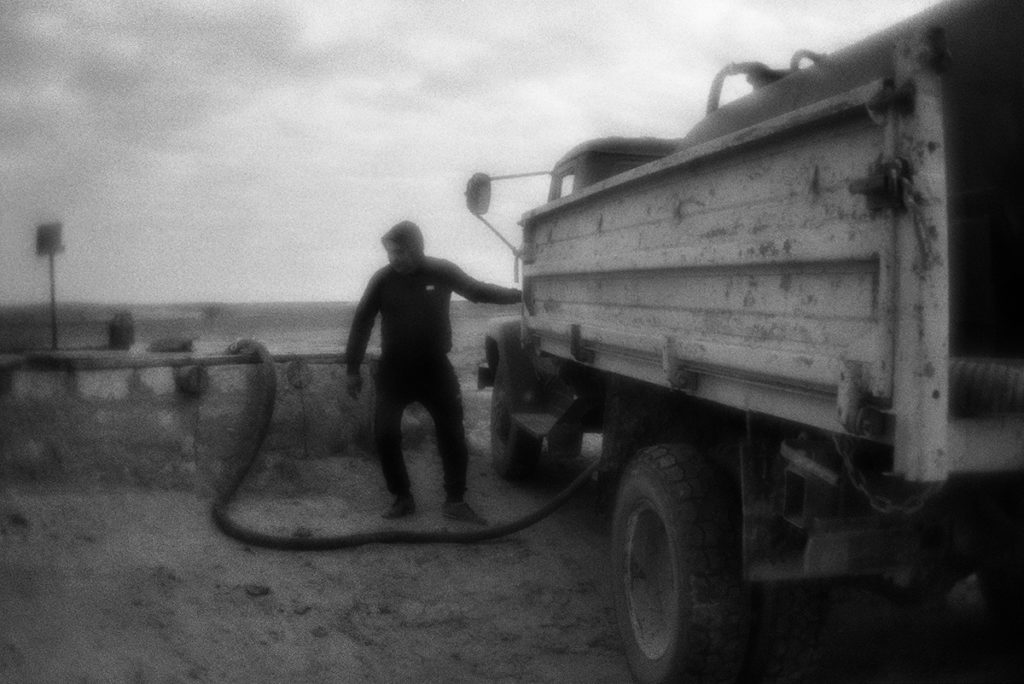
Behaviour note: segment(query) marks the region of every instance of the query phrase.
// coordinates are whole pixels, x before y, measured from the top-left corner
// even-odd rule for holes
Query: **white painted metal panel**
[[[642,365],[659,364],[665,356],[725,376],[757,378],[760,383],[813,388],[823,396],[834,396],[842,359],[861,361],[871,393],[885,401],[891,393],[891,333],[883,315],[890,309],[880,298],[891,291],[892,212],[869,212],[863,197],[850,192],[850,182],[866,175],[885,148],[887,131],[869,118],[863,100],[876,91],[863,89],[844,99],[843,117],[832,101],[761,127],[762,140],[753,132],[705,149],[704,157],[689,151],[627,175],[626,181],[527,216],[525,265],[531,309],[528,325],[551,350],[574,324],[601,360],[618,354],[617,367],[639,378]]]
[[[523,219],[528,333],[542,352],[582,360],[606,371],[677,388],[716,402],[830,430],[858,432],[863,408],[890,416],[891,429],[871,436],[894,444],[895,471],[914,481],[938,481],[953,473],[1024,467],[1020,420],[951,420],[949,390],[949,230],[942,78],[933,68],[928,41],[900,43],[894,56],[897,84],[874,83],[695,147],[608,180],[526,214]],[[871,202],[853,189],[882,171],[887,192]],[[883,89],[891,108],[874,108]]]

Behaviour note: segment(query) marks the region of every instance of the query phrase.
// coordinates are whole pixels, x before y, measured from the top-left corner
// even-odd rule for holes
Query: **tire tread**
[[[689,640],[672,670],[661,678],[644,678],[641,665],[631,662],[640,681],[672,681],[714,683],[734,682],[742,666],[749,628],[748,602],[741,577],[738,529],[738,513],[727,482],[695,449],[685,445],[656,445],[639,451],[624,474],[622,493],[628,480],[637,478],[651,483],[667,495],[681,528],[678,540],[690,560]]]

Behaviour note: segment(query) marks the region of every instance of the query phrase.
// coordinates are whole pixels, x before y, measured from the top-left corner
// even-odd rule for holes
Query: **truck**
[[[833,586],[858,583],[903,601],[939,596],[968,576],[975,578],[999,625],[1019,629],[1024,611],[1024,142],[1024,5],[1006,0],[961,0],[942,4],[827,56],[802,49],[781,69],[753,61],[728,64],[712,81],[705,118],[680,139],[604,138],[577,145],[553,166],[548,201],[521,216],[522,242],[515,249],[525,294],[521,317],[494,321],[486,337],[480,384],[493,387],[491,438],[493,469],[510,481],[534,474],[539,458],[578,455],[584,434],[600,434],[599,487],[610,508],[610,566],[616,619],[631,671],[638,682],[801,682],[813,673],[814,647]],[[466,186],[467,207],[486,222],[493,178],[478,172]],[[743,74],[754,89],[744,97],[720,104],[723,80]]]

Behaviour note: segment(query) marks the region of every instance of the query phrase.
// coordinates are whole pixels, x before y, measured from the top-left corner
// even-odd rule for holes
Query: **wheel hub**
[[[626,560],[624,583],[630,618],[636,643],[648,659],[656,659],[665,654],[671,643],[673,625],[677,622],[678,601],[669,542],[664,523],[650,505],[640,505],[631,514],[628,523],[626,541]]]

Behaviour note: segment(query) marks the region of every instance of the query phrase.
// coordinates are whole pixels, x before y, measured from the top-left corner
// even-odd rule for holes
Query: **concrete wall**
[[[224,473],[240,439],[256,430],[251,413],[258,368],[253,365],[226,365],[204,368],[208,380],[198,395],[182,391],[183,380],[196,380],[198,369],[149,368],[102,370],[72,370],[0,369],[0,477],[6,482],[32,483],[105,484],[118,483],[157,488],[193,488],[206,492]],[[367,446],[372,388],[356,403],[344,393],[344,369],[340,364],[277,363],[277,398],[273,419],[262,450],[278,457],[301,459],[325,458]]]

